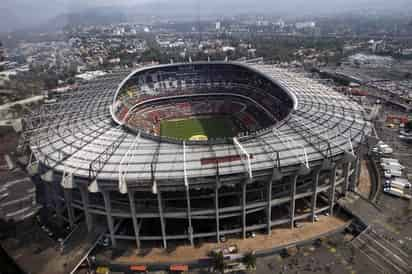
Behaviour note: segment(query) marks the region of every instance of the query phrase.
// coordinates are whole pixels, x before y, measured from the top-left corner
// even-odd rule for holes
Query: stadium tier
[[[305,219],[315,220],[317,214],[326,213],[332,214],[336,200],[357,184],[360,164],[360,146],[371,130],[362,108],[350,99],[315,81],[270,65],[250,65],[226,62],[199,62],[145,67],[135,71],[109,74],[78,86],[75,90],[56,95],[57,102],[44,105],[38,115],[26,119],[23,144],[27,144],[31,155],[28,171],[43,182],[37,185],[46,194],[43,202],[71,225],[84,219],[90,232],[99,227],[105,228],[113,246],[120,241],[135,241],[138,248],[143,243],[166,246],[170,241],[194,244],[201,241],[213,239],[219,241],[222,236],[239,236],[244,238],[252,231],[270,233],[272,228],[279,226],[294,226],[296,222]]]

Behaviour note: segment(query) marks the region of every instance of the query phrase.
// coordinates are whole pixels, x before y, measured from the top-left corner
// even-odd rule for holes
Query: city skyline
[[[65,14],[91,12],[107,14],[111,12],[122,13],[127,17],[134,14],[143,15],[168,16],[172,17],[177,15],[182,16],[228,16],[245,13],[260,13],[270,15],[298,16],[309,15],[315,16],[363,10],[364,11],[384,13],[399,12],[408,13],[406,12],[412,8],[408,0],[395,0],[390,2],[379,0],[354,0],[346,1],[340,0],[331,2],[324,0],[306,1],[302,0],[280,1],[275,1],[261,0],[257,6],[255,2],[240,0],[242,1],[229,0],[224,2],[213,0],[207,2],[190,0],[180,0],[171,2],[163,0],[134,0],[130,1],[122,0],[118,1],[100,0],[90,0],[86,1],[74,0],[58,0],[56,1],[44,0],[35,1],[21,0],[16,1],[6,0],[2,5],[0,9],[0,31],[10,31],[32,27],[40,26],[46,24],[55,17]]]

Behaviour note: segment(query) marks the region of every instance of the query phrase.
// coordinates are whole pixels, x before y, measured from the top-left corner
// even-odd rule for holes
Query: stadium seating
[[[163,70],[148,70],[141,74],[135,74],[126,82],[118,93],[119,107],[115,112],[118,120],[122,121],[126,118],[129,126],[146,132],[153,133],[159,132],[159,121],[166,119],[172,119],[178,117],[185,117],[216,114],[223,115],[231,115],[246,132],[259,130],[270,126],[274,121],[283,119],[291,105],[290,99],[283,90],[271,82],[266,80],[261,76],[239,67],[229,66],[218,66],[214,68],[202,66],[192,66],[182,71],[177,67],[169,67]],[[129,117],[124,117],[131,108],[133,113]],[[149,99],[156,99],[157,105],[150,103]],[[182,95],[188,95],[187,97],[182,99]]]
[[[132,114],[127,119],[127,124],[132,127],[153,134],[158,135],[160,131],[160,121],[164,120],[168,120],[176,118],[187,117],[211,115],[224,115],[229,116],[234,120],[238,120],[235,124],[239,125],[240,129],[247,132],[259,130],[263,127],[270,125],[271,122],[268,116],[262,114],[254,105],[244,101],[237,97],[227,97],[227,96],[215,98],[206,96],[204,97],[196,97],[191,100],[183,98],[170,100],[142,106],[134,110]]]

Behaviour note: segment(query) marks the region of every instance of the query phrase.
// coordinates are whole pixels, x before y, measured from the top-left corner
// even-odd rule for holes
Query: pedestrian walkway
[[[135,264],[136,262],[149,264],[158,263],[186,263],[200,260],[206,258],[211,250],[221,247],[225,247],[235,245],[238,247],[240,253],[244,253],[252,250],[257,251],[271,250],[286,245],[293,245],[305,240],[314,239],[320,235],[324,235],[347,226],[348,222],[337,217],[333,216],[319,216],[319,220],[313,224],[311,221],[303,222],[301,227],[292,229],[289,227],[272,229],[272,235],[261,234],[257,234],[255,238],[249,238],[244,240],[239,238],[231,239],[224,243],[204,243],[194,247],[188,246],[177,246],[176,249],[170,251],[160,248],[153,248],[145,250],[140,250],[140,253],[145,255],[139,255],[136,249],[125,252],[123,256],[118,257],[113,260],[110,256],[110,252],[99,254],[96,259],[100,261],[106,261],[110,260],[114,264]]]

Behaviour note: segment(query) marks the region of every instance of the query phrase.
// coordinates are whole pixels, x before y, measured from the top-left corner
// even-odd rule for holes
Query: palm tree
[[[252,251],[245,254],[242,260],[243,262],[246,266],[248,270],[255,270],[256,268],[256,255],[254,251]]]

